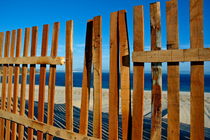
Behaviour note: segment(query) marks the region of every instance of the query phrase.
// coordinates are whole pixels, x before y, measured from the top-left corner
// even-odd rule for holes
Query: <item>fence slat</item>
[[[36,65],[32,64],[31,66],[30,64],[30,76],[29,91],[29,95],[28,112],[28,117],[32,119],[33,119],[34,115],[34,102],[35,86],[35,77],[36,69]],[[38,39],[38,28],[39,27],[36,26],[32,27],[32,36],[31,41],[32,39],[31,44],[31,56],[36,56],[37,41]],[[33,140],[33,130],[32,128],[28,128],[28,140]]]
[[[14,85],[13,100],[13,108],[12,113],[17,114],[18,110],[18,101],[19,85],[19,75],[20,65],[15,65],[14,72]],[[19,57],[20,55],[21,48],[22,34],[22,29],[18,29],[17,32],[17,38],[16,49],[16,53],[15,57]],[[16,140],[17,130],[17,124],[13,122],[12,123],[12,131],[11,138],[12,140]]]
[[[22,79],[20,98],[20,116],[24,116],[25,114],[25,99],[26,91],[27,75],[27,65],[23,64],[25,65],[22,65]],[[26,28],[25,30],[24,45],[24,49],[23,56],[26,57],[28,56],[28,51],[30,39],[30,28]],[[18,125],[18,140],[23,140],[24,136],[24,126],[22,125]]]
[[[190,117],[191,122],[190,137],[191,140],[200,140],[204,139],[204,63],[202,62],[191,62],[191,109],[190,114],[191,112],[191,119]],[[203,31],[203,0],[190,0],[190,44],[191,48],[203,48],[204,46]]]
[[[66,85],[65,93],[66,111],[66,129],[72,131],[73,131],[73,72],[72,74],[73,70],[73,21],[71,20],[66,22],[66,76],[65,87]]]
[[[4,110],[6,109],[6,95],[7,81],[8,65],[6,64],[4,65],[3,66],[3,71],[2,86],[1,104],[1,109]],[[6,34],[4,49],[4,57],[7,58],[9,54],[10,40],[10,31],[7,31]],[[4,134],[5,130],[4,132],[5,121],[6,120],[2,119],[0,121],[0,139],[4,139]]]
[[[4,32],[0,32],[0,59],[2,56],[3,47],[4,37]]]
[[[168,124],[167,135],[169,140],[176,140],[180,138],[180,128],[179,99],[180,82],[179,67],[179,63],[177,62],[167,63],[168,75]],[[168,50],[177,49],[179,48],[178,43],[178,13],[177,8],[178,10],[177,0],[174,0],[166,2],[166,8],[167,28],[167,48]]]
[[[54,103],[55,89],[56,73],[56,65],[50,65],[50,74],[49,78],[48,93],[48,109],[47,124],[52,125],[53,125],[54,121]],[[51,51],[51,55],[52,57],[56,57],[57,56],[58,46],[58,40],[60,24],[61,23],[57,22],[55,23],[54,24],[53,31],[52,44]],[[47,135],[47,140],[52,140],[53,138],[53,136],[51,135]]]
[[[160,63],[153,63],[151,64],[152,72],[152,119],[151,136],[151,140],[160,140],[161,138],[161,131],[162,113],[161,101],[162,87],[162,64]],[[150,18],[151,24],[150,22],[151,28],[151,50],[160,50],[161,48],[161,32],[160,27],[161,29],[160,20],[160,2],[158,2],[150,5]]]
[[[86,38],[85,47],[84,64],[83,72],[82,87],[81,107],[80,116],[80,131],[79,129],[80,134],[87,135],[88,127],[88,114],[89,104],[90,86],[91,75],[92,59],[92,55],[93,31],[93,21],[91,20],[89,20],[87,24]]]
[[[102,26],[102,20],[101,16],[96,16],[98,17],[94,17],[93,22],[93,36],[94,34],[93,41],[94,41],[93,46],[93,71],[94,79],[93,84],[94,88],[93,93],[94,97],[93,106],[94,111],[93,112],[93,137],[100,138],[102,138],[102,29],[101,24]]]
[[[114,140],[118,140],[118,124],[119,106],[119,52],[118,33],[118,12],[113,12],[115,13],[111,13],[110,24],[110,71],[109,80],[110,78],[109,85],[109,139]]]
[[[143,129],[144,109],[144,63],[142,63],[134,62],[133,77],[133,84],[134,82],[133,89],[133,109],[132,128],[132,139],[134,140],[137,138],[139,138],[141,140],[143,139]],[[137,6],[135,7],[134,8],[134,52],[137,51],[144,51],[144,15],[143,6]]]
[[[13,84],[12,86],[13,69],[13,65],[11,63],[9,66],[8,84],[8,88],[7,101],[7,111],[10,112],[11,112],[11,105],[12,91],[13,87],[12,89]],[[16,30],[13,30],[12,33],[11,45],[10,50],[10,56],[8,57],[14,57],[14,52],[16,37]],[[6,123],[6,130],[5,139],[8,140],[10,139],[10,130],[11,124],[9,120],[7,120]]]
[[[118,19],[119,25],[118,27],[119,31],[119,37],[120,63],[120,75],[121,93],[121,97],[122,115],[122,139],[124,140],[131,139],[131,104],[130,82],[130,55],[129,48],[128,35],[127,28],[126,11],[124,10],[120,10],[122,11],[119,11]]]
[[[45,93],[46,76],[46,64],[42,64],[40,67],[40,74],[39,89],[38,110],[38,120],[41,122],[45,121],[44,120],[44,109]],[[43,26],[42,43],[41,57],[42,56],[47,56],[48,44],[48,39],[49,25],[48,24],[44,25]],[[42,140],[43,138],[43,133],[39,131],[37,133],[37,139]]]

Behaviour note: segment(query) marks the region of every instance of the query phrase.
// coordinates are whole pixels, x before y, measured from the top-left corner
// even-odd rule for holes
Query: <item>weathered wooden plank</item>
[[[94,111],[93,112],[93,137],[100,138],[102,138],[102,17],[100,16],[96,16],[98,17],[94,17],[93,22],[93,44],[93,71],[94,79],[93,84],[94,88],[93,93],[94,97],[93,106]]]
[[[44,64],[57,65],[61,65],[65,64],[65,58],[63,57],[59,57],[43,56],[32,56],[30,57],[26,57],[10,58],[0,58],[0,64]]]
[[[21,86],[20,101],[20,116],[24,116],[25,114],[25,99],[26,91],[27,75],[27,65],[25,64],[23,65],[22,66],[22,79],[21,84],[22,82]],[[28,51],[30,39],[30,28],[25,28],[24,44],[24,47],[23,56],[26,57],[28,56]],[[23,140],[24,134],[24,126],[22,125],[18,125],[18,140]]]
[[[210,48],[192,48],[188,49],[182,49],[164,50],[146,51],[142,52],[138,51],[139,52],[133,52],[133,62],[143,62],[147,63],[154,62],[186,62],[203,61],[210,61]]]
[[[7,101],[7,111],[10,112],[11,112],[11,108],[12,100],[11,101],[12,95],[12,88],[13,90],[12,86],[13,88],[12,84],[13,70],[13,65],[11,65],[13,64],[9,65],[9,69],[8,82],[8,86]],[[16,37],[16,30],[13,30],[12,32],[12,36],[10,50],[10,56],[8,57],[14,57],[14,52]],[[5,139],[8,140],[10,139],[10,131],[11,131],[10,129],[11,125],[10,121],[7,120],[6,123],[6,128]]]
[[[14,84],[13,99],[13,106],[12,113],[17,114],[18,112],[18,102],[19,86],[19,77],[20,65],[15,65],[14,72]],[[17,38],[16,49],[16,53],[15,57],[19,57],[20,55],[21,48],[22,36],[22,29],[18,29],[17,32]],[[11,138],[12,140],[16,140],[17,130],[17,124],[13,122],[12,123],[12,127]]]
[[[0,58],[0,64],[44,64],[59,65],[63,65],[65,62],[65,58],[63,57],[58,57],[42,56],[35,56],[37,57],[33,56],[35,57],[26,57],[10,58]]]
[[[82,87],[81,107],[80,114],[80,128],[79,133],[85,135],[87,135],[88,127],[88,114],[89,104],[90,86],[91,75],[92,59],[93,37],[93,21],[91,20],[90,19],[87,23],[86,38],[85,47],[84,64],[83,72]]]
[[[66,96],[65,94],[66,106],[66,129],[72,131],[73,131],[73,21],[71,20],[66,22],[66,68],[65,66],[66,74],[66,79],[65,84],[66,88],[65,90]]]
[[[6,96],[7,82],[8,66],[6,63],[5,65],[3,65],[2,86],[1,104],[1,109],[4,110],[6,109]],[[4,52],[4,56],[6,59],[9,55],[10,39],[10,31],[8,31],[7,30],[5,39]],[[5,133],[4,128],[5,123],[4,119],[1,119],[0,122],[0,139],[4,139],[4,131]]]
[[[52,125],[53,125],[54,121],[54,103],[55,89],[56,73],[56,65],[50,65],[50,74],[49,78],[48,93],[48,109],[47,124]],[[51,57],[55,57],[57,56],[58,46],[58,40],[60,24],[61,23],[58,22],[54,23],[53,32],[52,42],[51,53]],[[52,140],[53,138],[53,136],[51,135],[47,135],[47,140]]]
[[[126,11],[124,10],[120,10],[122,11],[119,11],[118,19],[119,27],[118,25],[119,35],[120,61],[120,73],[121,97],[122,115],[122,139],[124,140],[131,139],[131,104],[130,81],[130,54],[129,49],[128,34],[127,30]]]
[[[190,117],[191,122],[190,137],[191,140],[203,140],[204,138],[204,63],[202,62],[191,62],[191,109],[190,114],[191,112],[191,119]],[[203,31],[203,0],[190,0],[190,47],[193,48],[203,48],[204,46]]]
[[[110,71],[109,80],[110,78],[109,85],[109,139],[114,140],[118,140],[118,124],[119,106],[119,45],[118,40],[118,12],[113,12],[115,13],[111,13],[110,24]]]
[[[76,133],[75,133],[71,131],[55,127],[38,121],[28,118],[24,116],[22,116],[8,112],[1,110],[0,111],[0,118],[6,119],[22,125],[27,126],[32,128],[43,132],[44,133],[50,134],[63,139],[74,140],[87,140],[85,139],[92,140],[101,140],[93,137],[90,137]]]
[[[167,135],[169,140],[176,140],[180,138],[180,122],[179,103],[179,98],[180,82],[179,67],[179,63],[177,62],[167,63],[168,79],[168,124]],[[177,49],[179,48],[178,33],[178,5],[177,0],[172,0],[167,2],[166,3],[166,8],[167,28],[167,48],[168,50]]]
[[[4,32],[0,32],[0,59],[2,56],[3,47],[4,37]]]
[[[151,140],[160,140],[161,138],[161,132],[162,114],[161,100],[162,88],[162,64],[160,63],[153,63],[151,64],[152,72],[152,113],[152,117],[151,136]],[[160,14],[160,2],[157,2],[150,5],[150,14],[151,38],[151,50],[160,50],[161,48],[161,33]]]
[[[134,140],[137,138],[139,138],[141,140],[143,139],[143,128],[144,108],[144,63],[142,63],[134,62],[133,66],[133,109],[132,128],[132,139]],[[135,6],[134,9],[134,52],[140,51],[144,51],[144,13],[143,6]]]
[[[29,92],[29,100],[28,117],[31,119],[33,119],[34,115],[34,102],[35,86],[35,80],[36,66],[35,64],[31,64],[30,67],[30,75]],[[38,28],[39,27],[36,26],[32,27],[32,31],[31,44],[31,54],[29,55],[33,56],[36,56],[36,52],[38,36]],[[33,131],[34,131],[33,129],[29,127],[28,130],[28,138],[26,139],[30,140],[33,140]]]
[[[46,76],[46,64],[42,64],[40,67],[40,76],[39,87],[39,91],[38,108],[38,121],[43,122],[44,120],[44,109],[45,93]],[[42,45],[41,56],[47,56],[48,44],[49,29],[49,25],[47,24],[45,25],[43,25],[42,40]],[[37,139],[42,140],[43,138],[43,133],[39,131],[37,133]]]

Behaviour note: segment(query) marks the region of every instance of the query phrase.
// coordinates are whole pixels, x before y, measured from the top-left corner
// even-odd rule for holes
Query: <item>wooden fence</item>
[[[45,138],[49,140],[55,137],[74,140],[79,139],[102,139],[102,34],[102,16],[97,16],[87,22],[87,26],[85,48],[84,67],[83,71],[79,133],[73,132],[73,44],[73,21],[66,21],[66,52],[65,57],[57,57],[60,22],[54,23],[50,56],[47,57],[49,32],[49,25],[43,25],[42,38],[41,57],[36,54],[38,41],[38,27],[25,28],[23,56],[21,56],[22,36],[22,29],[7,31],[6,34],[0,32],[0,63],[3,67],[1,95],[0,126],[0,139],[13,140],[17,139],[21,140],[25,138],[31,140],[34,138],[41,140]],[[119,99],[121,99],[122,125],[122,139],[143,139],[144,97],[144,63],[151,63],[152,75],[152,111],[151,139],[161,139],[162,110],[161,106],[162,82],[162,62],[168,62],[168,135],[168,139],[180,139],[180,119],[179,91],[180,89],[179,62],[191,62],[191,113],[190,117],[191,121],[190,138],[195,140],[204,139],[204,61],[210,61],[210,48],[204,48],[203,39],[203,0],[190,0],[190,49],[184,50],[179,49],[178,32],[178,8],[177,0],[166,1],[167,41],[167,50],[161,50],[161,38],[160,5],[159,1],[150,5],[151,38],[151,51],[144,51],[144,13],[143,6],[134,6],[134,50],[132,58],[134,63],[133,72],[133,96],[131,96],[130,73],[130,57],[126,11],[123,10],[111,13],[110,18],[110,67],[109,90],[109,118],[108,135],[109,139],[115,140],[119,139],[118,128],[119,130]],[[59,128],[54,126],[54,105],[56,73],[56,65],[62,65],[65,64],[65,103],[66,129]],[[93,93],[94,97],[93,101],[93,136],[87,136],[88,128],[88,119],[91,75],[92,66],[93,68]],[[38,102],[38,117],[35,119],[34,112],[35,81],[36,65],[40,65],[40,76]],[[44,123],[44,104],[45,102],[46,68],[48,64],[50,67],[50,72],[48,88],[48,100],[47,123]],[[26,91],[28,65],[30,66],[29,75],[29,91]],[[26,116],[26,94],[29,94],[28,103],[28,112]],[[19,75],[22,75],[21,85],[19,85]],[[31,50],[30,57],[28,53],[30,45]],[[27,129],[27,135],[23,132]],[[4,57],[2,52],[4,47]],[[36,129],[37,133],[33,133]],[[131,107],[131,100],[133,103]]]

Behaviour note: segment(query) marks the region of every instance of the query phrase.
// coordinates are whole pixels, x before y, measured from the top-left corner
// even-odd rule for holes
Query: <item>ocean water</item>
[[[190,75],[188,74],[181,74],[180,77],[180,91],[190,91]],[[80,72],[74,72],[73,75],[73,83],[74,87],[81,87],[82,85],[82,73]],[[65,86],[65,72],[57,72],[56,75],[56,86]],[[102,88],[109,88],[109,73],[103,73],[102,76]],[[151,73],[145,73],[145,90],[151,90]],[[205,75],[205,92],[210,92],[210,75]],[[162,88],[165,92],[167,89],[167,74],[163,74],[162,77]],[[40,74],[36,74],[36,78],[35,80],[37,86],[39,83]],[[131,73],[130,79],[131,85],[131,90],[133,87],[133,74]],[[49,72],[47,72],[46,79],[47,79],[46,84],[47,86],[49,77]],[[27,81],[29,84],[29,74],[27,78],[28,79]],[[21,76],[20,78],[20,83],[21,81]],[[93,76],[90,78],[93,79]],[[94,80],[91,80],[91,83],[92,82]],[[91,84],[91,88],[92,87],[92,83]]]

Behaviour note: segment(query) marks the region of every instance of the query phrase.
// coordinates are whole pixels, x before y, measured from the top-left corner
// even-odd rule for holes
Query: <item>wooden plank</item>
[[[32,128],[43,132],[48,134],[53,135],[59,138],[71,140],[87,140],[85,139],[92,140],[101,140],[93,137],[90,137],[76,133],[75,133],[71,131],[55,127],[38,121],[28,118],[24,116],[21,116],[17,114],[15,114],[1,110],[0,111],[0,118],[6,119],[22,125],[27,126]]]
[[[143,62],[147,63],[154,62],[186,62],[203,61],[210,61],[210,48],[192,48],[188,49],[182,49],[164,50],[146,51],[142,52],[138,51],[139,52],[133,52],[133,62]]]
[[[4,66],[3,64],[3,71],[2,84],[2,88],[1,103],[1,109],[4,110],[6,109],[6,96],[7,82],[8,66],[6,63]],[[4,57],[8,57],[9,55],[10,39],[10,31],[7,31],[6,34],[4,49]],[[5,122],[2,118],[0,121],[0,139],[4,139],[4,124]]]
[[[48,93],[48,109],[47,124],[52,125],[53,125],[54,121],[54,103],[55,89],[56,73],[56,65],[50,65],[50,74],[49,78]],[[53,32],[52,42],[51,53],[51,57],[55,57],[57,56],[58,46],[58,39],[60,24],[61,23],[58,22],[54,23]],[[52,140],[53,138],[53,136],[51,135],[47,135],[47,140]]]
[[[102,137],[102,25],[102,17],[100,16],[96,16],[98,17],[94,17],[93,22],[93,44],[93,73],[94,77],[93,86],[94,86],[93,93],[94,97],[93,106],[93,137],[95,137],[101,139]]]
[[[44,64],[59,65],[63,65],[65,62],[65,58],[63,57],[57,57],[43,56],[39,56],[41,57],[35,56],[37,57],[33,56],[35,57],[26,57],[10,58],[0,58],[0,63],[3,64]]]
[[[202,62],[191,62],[191,109],[190,113],[191,113],[190,117],[191,122],[190,137],[191,140],[200,140],[204,139],[204,63]],[[203,48],[204,46],[203,31],[203,0],[190,0],[190,44],[191,48]]]
[[[118,124],[119,106],[119,56],[118,29],[118,12],[113,12],[112,14],[111,12],[110,25],[110,71],[109,80],[110,78],[109,85],[109,139],[114,140],[118,140]]]
[[[132,139],[134,140],[137,138],[139,138],[141,140],[143,139],[143,129],[144,109],[144,63],[142,63],[134,62],[133,66],[133,109],[132,128]],[[143,6],[135,6],[134,9],[134,52],[139,51],[144,51],[144,13]]]
[[[35,80],[36,66],[33,64],[31,64],[30,67],[30,75],[29,92],[29,100],[28,100],[29,102],[28,107],[29,105],[28,112],[28,117],[31,119],[35,118],[34,117],[34,102],[35,86]],[[36,56],[37,41],[38,37],[38,28],[39,27],[36,26],[32,27],[32,31],[31,46],[31,56]],[[26,139],[30,140],[33,140],[33,130],[32,128],[28,128],[28,138]]]
[[[26,92],[27,76],[27,65],[25,64],[23,65],[22,66],[22,79],[21,84],[22,82],[21,86],[20,101],[20,116],[24,116],[25,114],[25,98]],[[28,51],[30,39],[30,28],[26,28],[25,31],[24,45],[24,49],[23,56],[26,57],[28,56]],[[18,125],[18,138],[19,140],[23,140],[24,136],[24,126],[22,125]]]
[[[160,140],[161,138],[161,132],[162,114],[161,100],[162,88],[162,64],[160,63],[153,63],[151,64],[152,72],[152,113],[152,117],[151,136],[151,140]],[[161,33],[160,14],[160,2],[157,2],[150,5],[150,16],[151,24],[150,22],[151,28],[151,50],[160,50],[161,48]]]
[[[43,122],[44,120],[44,109],[45,93],[46,76],[46,64],[42,64],[40,67],[40,76],[39,87],[39,91],[38,108],[38,121]],[[44,25],[43,26],[42,43],[41,57],[42,56],[47,56],[48,40],[49,32],[48,34],[49,30],[49,25],[48,24]],[[39,131],[37,133],[37,139],[42,140],[43,138],[43,133]]]
[[[176,140],[180,138],[180,115],[179,110],[180,112],[179,105],[179,98],[180,82],[179,67],[179,63],[177,62],[167,63],[168,79],[168,124],[167,135],[169,140]],[[166,3],[166,8],[167,28],[167,48],[168,50],[177,49],[179,48],[178,31],[178,5],[177,0],[172,0],[167,2]]]
[[[90,89],[91,71],[92,63],[92,59],[93,35],[93,22],[94,21],[90,20],[87,22],[86,39],[85,46],[84,63],[83,73],[82,86],[82,93],[81,102],[80,119],[80,128],[79,133],[85,135],[87,135],[88,127],[88,117],[89,101]]]
[[[0,32],[0,59],[2,56],[3,47],[4,37],[4,32]]]
[[[7,111],[10,112],[11,112],[12,96],[12,88],[13,90],[12,85],[13,70],[13,66],[11,63],[9,66],[8,84],[8,88],[7,101]],[[10,50],[10,56],[8,57],[14,57],[14,52],[16,37],[16,30],[13,30],[12,33],[11,45]],[[10,131],[11,131],[10,129],[11,125],[10,121],[7,120],[6,123],[6,128],[5,139],[8,140],[10,139]]]
[[[130,81],[130,54],[129,49],[128,34],[127,30],[126,11],[124,10],[122,10],[120,11],[119,12],[118,20],[119,24],[119,31],[120,57],[120,76],[121,96],[122,115],[122,139],[124,140],[131,139],[131,104]]]
[[[73,21],[71,20],[66,22],[66,68],[65,66],[66,74],[65,89],[66,111],[66,129],[72,131],[73,131]]]
[[[19,77],[20,65],[15,65],[14,72],[14,84],[13,99],[13,108],[12,113],[17,114],[18,112],[18,102],[19,86]],[[17,32],[17,36],[16,49],[16,53],[15,57],[19,57],[20,55],[21,48],[22,34],[22,29],[18,29]],[[11,138],[12,140],[16,140],[17,128],[17,124],[13,122],[12,123],[12,129]]]

